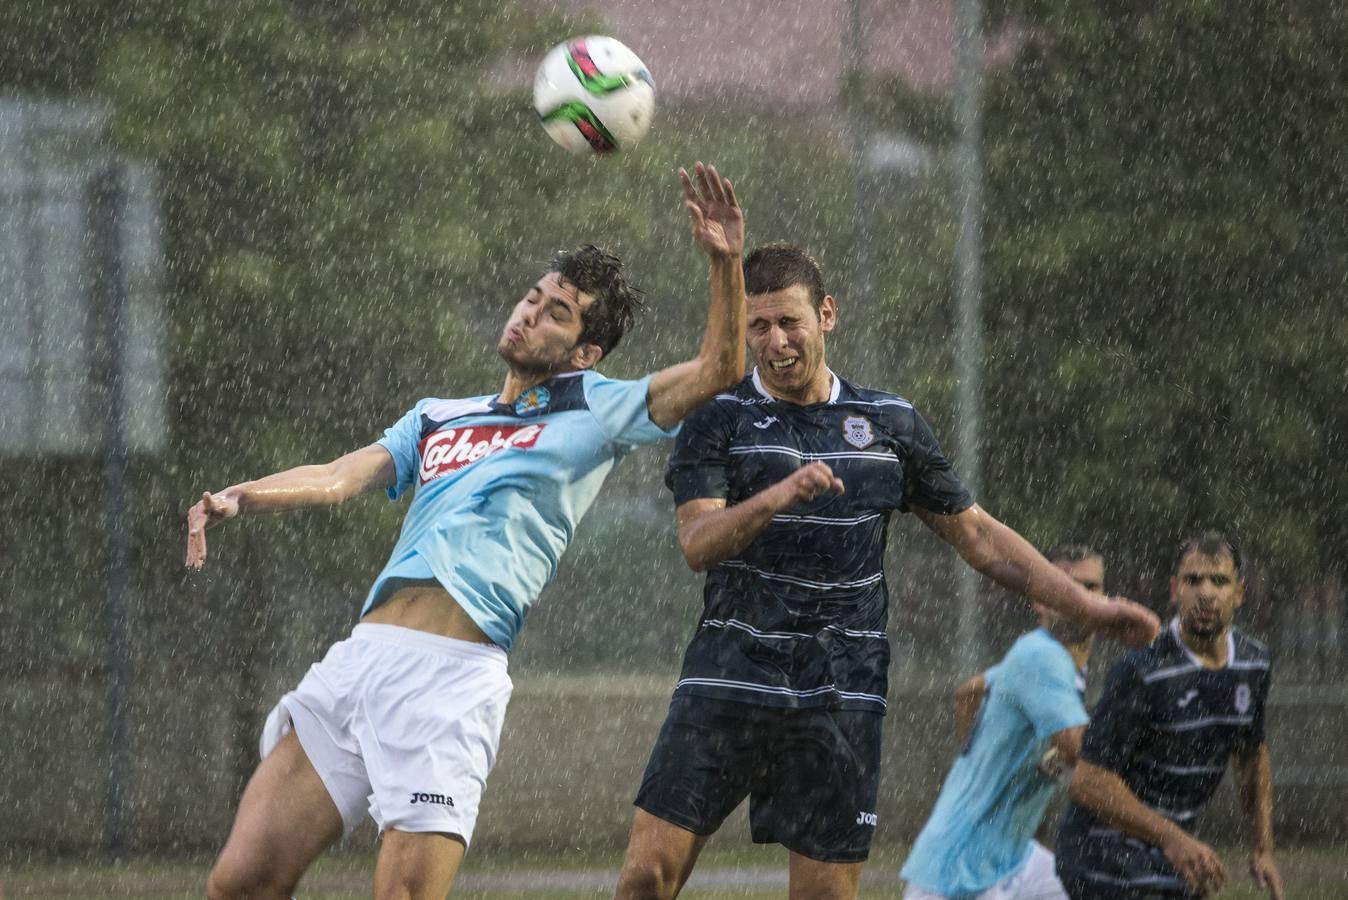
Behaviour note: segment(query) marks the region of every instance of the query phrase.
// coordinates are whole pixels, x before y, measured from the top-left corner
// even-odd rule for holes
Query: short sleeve
[[[667,467],[665,483],[673,492],[676,506],[695,499],[726,499],[729,492],[729,464],[730,428],[716,401],[711,401],[686,420],[676,439]]]
[[[1241,740],[1242,744],[1247,747],[1255,747],[1266,742],[1265,727],[1265,712],[1267,698],[1271,684],[1272,672],[1270,663],[1270,668],[1260,680],[1252,705],[1254,713],[1251,724],[1246,731]]]
[[[419,445],[421,438],[421,412],[425,401],[421,401],[384,432],[384,436],[376,442],[390,453],[395,463],[395,484],[387,490],[389,499],[397,500],[412,486],[420,463]]]
[[[1131,653],[1120,659],[1110,671],[1102,696],[1096,707],[1083,739],[1081,757],[1087,761],[1117,773],[1122,771],[1131,759],[1141,735],[1145,732],[1149,718],[1145,688],[1139,673],[1135,656]]]
[[[666,431],[650,420],[648,402],[649,386],[652,375],[633,381],[609,379],[590,370],[582,375],[586,402],[589,409],[611,441],[628,449],[645,443],[649,443],[673,436],[678,432],[678,425]]]
[[[955,474],[938,441],[925,419],[913,408],[911,439],[904,471],[904,493],[899,509],[905,513],[914,507],[942,515],[952,515],[973,506],[974,500]]]
[[[1031,724],[1036,740],[1042,741],[1061,731],[1086,724],[1090,720],[1077,688],[1076,673],[1069,657],[1063,658],[1022,643],[1003,665],[1000,690],[1026,717]]]

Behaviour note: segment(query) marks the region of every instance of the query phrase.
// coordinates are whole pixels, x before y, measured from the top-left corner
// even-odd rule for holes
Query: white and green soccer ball
[[[604,35],[571,38],[550,50],[538,68],[534,81],[533,100],[545,130],[556,143],[575,154],[607,153],[626,148],[639,141],[650,128],[654,111],[654,89],[649,70],[635,53],[619,41]]]

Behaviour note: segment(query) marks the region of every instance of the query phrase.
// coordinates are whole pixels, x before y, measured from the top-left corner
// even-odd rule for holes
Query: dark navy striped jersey
[[[1149,647],[1129,652],[1115,665],[1083,739],[1081,758],[1116,773],[1144,804],[1192,833],[1201,811],[1217,789],[1233,753],[1263,744],[1265,707],[1271,679],[1270,655],[1265,647],[1233,627],[1228,634],[1228,664],[1222,669],[1206,669],[1180,640],[1178,620]],[[1058,872],[1108,888],[1187,896],[1183,881],[1159,850],[1106,826],[1082,805],[1071,803],[1060,828],[1057,843]]]
[[[792,708],[825,706],[883,711],[886,705],[889,646],[886,634],[888,592],[882,562],[890,514],[915,507],[946,515],[971,507],[973,500],[955,476],[930,428],[909,402],[892,394],[857,387],[833,374],[830,400],[805,407],[771,398],[754,371],[733,392],[719,395],[683,423],[665,476],[678,504],[701,498],[726,499],[728,507],[748,499],[813,461],[824,461],[845,484],[843,495],[826,492],[777,516],[742,552],[710,569],[705,580],[703,614],[687,652],[675,695],[695,695]]]

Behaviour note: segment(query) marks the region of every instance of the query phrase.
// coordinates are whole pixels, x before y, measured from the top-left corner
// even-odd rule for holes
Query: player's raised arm
[[[396,479],[394,459],[383,446],[372,444],[324,465],[306,465],[273,474],[257,480],[237,484],[215,493],[207,492],[187,512],[188,529],[186,566],[200,570],[207,556],[205,532],[211,526],[244,513],[283,511],[311,506],[335,504],[367,491],[391,487]]]
[[[1126,599],[1110,600],[1091,593],[1042,556],[1028,541],[976,504],[954,515],[942,515],[923,510],[915,510],[923,522],[953,547],[972,567],[1001,585],[1045,606],[1070,620],[1078,622],[1097,633],[1114,638],[1129,646],[1143,646],[1151,642],[1160,631],[1159,619],[1151,611]]]
[[[693,359],[657,372],[649,385],[648,405],[651,421],[664,428],[672,427],[717,393],[743,377],[745,365],[745,297],[742,264],[744,241],[744,216],[730,181],[720,176],[715,167],[698,162],[691,177],[685,169],[678,170],[693,236],[710,260],[710,306],[700,351]]]

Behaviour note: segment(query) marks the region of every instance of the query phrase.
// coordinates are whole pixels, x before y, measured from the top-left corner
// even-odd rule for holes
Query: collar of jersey
[[[771,401],[779,400],[767,391],[760,378],[759,368],[755,365],[751,377],[753,388],[765,399]],[[825,403],[829,404],[836,403],[840,395],[841,385],[841,380],[831,369],[827,369],[832,381],[830,395]]]
[[[1207,668],[1195,653],[1187,646],[1181,635],[1178,615],[1170,621],[1169,630],[1178,645],[1192,662],[1201,668]],[[1225,668],[1229,667],[1235,659],[1234,632],[1234,626],[1228,628],[1227,635],[1227,642],[1228,656]]]
[[[499,392],[489,400],[490,411],[494,413],[504,412],[516,417],[520,417],[514,409],[514,403],[505,404],[500,400],[501,396]],[[588,369],[554,374],[533,387],[546,386],[559,379],[583,376],[586,371],[593,371]]]

